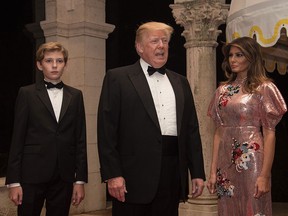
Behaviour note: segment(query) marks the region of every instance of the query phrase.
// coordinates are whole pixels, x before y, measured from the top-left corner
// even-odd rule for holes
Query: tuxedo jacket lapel
[[[52,103],[51,102],[46,88],[44,82],[40,82],[36,84],[36,87],[38,91],[37,90],[37,94],[39,98],[43,103],[46,107],[52,116],[55,120],[56,122],[56,119],[52,105]]]
[[[154,103],[150,89],[144,73],[143,72],[141,67],[139,63],[137,64],[136,62],[135,67],[138,67],[137,68],[134,73],[129,74],[130,79],[134,86],[138,94],[142,101],[144,106],[152,120],[159,129],[160,131],[160,127]],[[166,73],[171,84],[173,88],[176,100],[176,104],[177,126],[177,131],[179,135],[181,128],[181,124],[183,116],[184,102],[184,93],[182,87],[181,89],[182,84],[180,79],[168,70],[166,70]]]
[[[134,73],[129,74],[129,77],[135,88],[138,94],[141,99],[144,106],[149,115],[154,123],[159,129],[160,131],[160,127],[156,111],[154,103],[150,89],[144,73],[143,72],[141,67],[139,63],[137,64],[139,65],[135,64],[135,66],[136,68]]]
[[[65,87],[65,86],[64,84],[63,91],[63,98],[61,110],[59,118],[59,122],[61,121],[67,110],[69,106],[69,104],[71,100],[72,95],[71,95]]]
[[[40,99],[46,107],[56,121],[57,121],[49,96],[46,88],[44,84],[44,83],[41,82],[37,84],[37,93]],[[69,104],[71,100],[72,95],[68,92],[67,87],[66,89],[64,85],[63,90],[63,99],[59,119],[59,123],[65,114],[69,106]]]

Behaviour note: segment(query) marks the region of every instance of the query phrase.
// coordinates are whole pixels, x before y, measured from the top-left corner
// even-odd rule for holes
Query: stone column
[[[217,38],[221,31],[217,29],[221,24],[225,23],[228,13],[228,6],[219,1],[207,0],[196,0],[192,1],[178,0],[180,1],[175,0],[175,4],[171,5],[173,15],[177,23],[185,28],[182,34],[186,40],[185,47],[187,50],[187,77],[190,83],[194,97],[196,107],[199,120],[202,143],[203,147],[204,161],[206,175],[206,179],[209,177],[212,154],[212,149],[214,130],[213,122],[207,117],[207,111],[210,100],[216,88],[216,56]],[[206,187],[205,188],[203,193],[199,198],[195,199],[189,196],[188,202],[180,205],[179,210],[180,216],[186,216],[190,215],[201,216],[205,216],[218,215],[217,210],[217,197],[214,195],[210,195]]]
[[[87,133],[88,169],[89,174],[88,179],[89,183],[85,185],[86,196],[85,199],[78,208],[71,207],[71,213],[79,213],[102,209],[106,209],[106,191],[105,184],[101,184],[97,145],[97,118],[96,120],[99,97],[105,72],[106,53],[105,52],[105,43],[109,33],[114,30],[114,26],[105,23],[105,1],[101,0],[46,0],[46,19],[40,23],[43,30],[46,41],[59,41],[68,49],[69,55],[68,66],[63,76],[63,81],[67,84],[82,90],[84,97],[86,116]]]

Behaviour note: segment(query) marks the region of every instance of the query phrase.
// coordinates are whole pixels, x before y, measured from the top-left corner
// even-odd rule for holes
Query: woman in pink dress
[[[271,169],[274,157],[275,141],[275,128],[278,123],[287,109],[285,102],[281,94],[277,88],[267,76],[263,64],[260,47],[256,41],[248,37],[242,37],[235,40],[223,47],[224,60],[222,66],[228,80],[222,83],[217,89],[212,99],[208,109],[208,115],[214,120],[216,127],[214,137],[210,177],[207,184],[208,190],[212,193],[217,193],[218,197],[218,215],[223,216],[272,216],[271,185]]]

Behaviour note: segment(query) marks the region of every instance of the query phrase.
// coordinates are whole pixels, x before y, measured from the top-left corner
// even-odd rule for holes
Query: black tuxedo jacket
[[[48,182],[56,171],[59,172],[63,180],[68,182],[81,181],[87,182],[87,164],[86,141],[86,134],[85,115],[82,92],[65,84],[63,88],[63,98],[59,122],[57,122],[44,82],[42,81],[35,84],[20,88],[16,102],[15,109],[15,117],[14,128],[9,157],[6,180],[6,184],[16,183],[39,183]]]
[[[99,104],[98,115],[98,145],[102,180],[104,181],[114,177],[122,176],[125,178],[127,191],[126,198],[126,202],[143,203],[147,203],[151,202],[156,193],[160,176],[162,151],[162,137],[155,107],[148,83],[139,61],[132,65],[118,68],[107,71],[104,81]],[[179,151],[179,172],[181,176],[181,199],[187,199],[188,185],[188,168],[190,169],[192,178],[200,178],[205,179],[202,151],[202,147],[199,133],[198,122],[190,86],[186,78],[169,70],[165,70],[174,90],[176,99],[177,127]]]

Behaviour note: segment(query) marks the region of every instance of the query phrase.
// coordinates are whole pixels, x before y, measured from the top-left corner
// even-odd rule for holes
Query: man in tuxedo
[[[18,207],[18,215],[23,216],[39,216],[45,201],[46,216],[68,216],[71,202],[74,205],[78,205],[84,198],[84,184],[87,180],[86,124],[82,91],[63,84],[61,77],[67,64],[68,56],[67,50],[58,42],[48,42],[40,46],[36,54],[37,68],[43,72],[44,79],[31,85],[20,88],[17,98],[15,108],[15,118],[13,134],[9,157],[6,181],[9,191],[9,197]]]
[[[178,216],[179,201],[187,201],[188,189],[188,168],[190,172],[192,181],[192,196],[195,198],[202,194],[205,179],[202,150],[197,117],[192,94],[189,84],[186,78],[164,67],[168,58],[168,46],[173,29],[171,26],[158,22],[148,22],[141,25],[136,32],[135,46],[140,58],[135,64],[108,70],[104,79],[98,110],[98,146],[102,180],[107,183],[109,193],[112,197],[112,216]]]

